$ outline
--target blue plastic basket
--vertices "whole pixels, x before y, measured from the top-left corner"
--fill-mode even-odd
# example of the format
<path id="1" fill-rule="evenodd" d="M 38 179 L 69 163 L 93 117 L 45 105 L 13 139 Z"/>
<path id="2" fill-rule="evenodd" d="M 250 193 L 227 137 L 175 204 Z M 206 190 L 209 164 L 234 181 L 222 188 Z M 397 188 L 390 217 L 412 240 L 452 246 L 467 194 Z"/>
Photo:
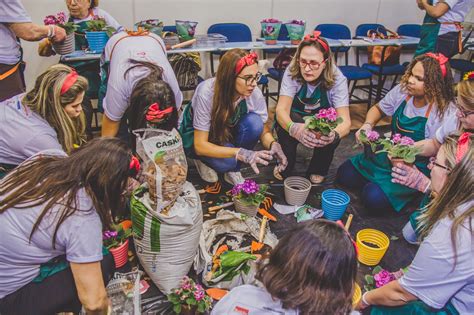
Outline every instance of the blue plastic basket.
<path id="1" fill-rule="evenodd" d="M 341 219 L 341 218 L 345 212 L 350 201 L 349 195 L 343 191 L 335 189 L 327 189 L 322 194 L 322 208 L 324 213 L 324 217 L 329 220 L 335 221 Z"/>
<path id="2" fill-rule="evenodd" d="M 109 37 L 108 36 L 106 32 L 85 32 L 86 34 L 86 38 L 88 42 L 90 52 L 91 51 L 97 53 L 102 53 L 107 42 Z"/>

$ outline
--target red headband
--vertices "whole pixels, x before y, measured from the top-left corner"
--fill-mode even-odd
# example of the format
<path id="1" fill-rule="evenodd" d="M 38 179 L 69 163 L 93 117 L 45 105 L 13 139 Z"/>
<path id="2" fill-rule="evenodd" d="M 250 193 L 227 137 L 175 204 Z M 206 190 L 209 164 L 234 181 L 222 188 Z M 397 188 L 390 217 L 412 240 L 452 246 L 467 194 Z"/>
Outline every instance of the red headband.
<path id="1" fill-rule="evenodd" d="M 357 244 L 353 239 L 350 234 L 347 230 L 345 230 L 345 227 L 341 220 L 339 220 L 335 222 L 344 229 L 347 235 L 350 239 L 354 247 L 355 252 L 356 254 L 357 257 L 359 253 L 359 252 Z"/>
<path id="2" fill-rule="evenodd" d="M 456 164 L 459 163 L 466 154 L 469 148 L 469 144 L 470 136 L 473 135 L 469 132 L 465 132 L 463 133 L 462 133 L 458 140 L 457 146 L 456 159 Z"/>
<path id="3" fill-rule="evenodd" d="M 70 73 L 68 73 L 65 79 L 61 88 L 60 95 L 62 95 L 66 93 L 75 83 L 76 82 L 78 77 L 78 73 L 73 69 Z"/>
<path id="4" fill-rule="evenodd" d="M 152 103 L 154 104 L 150 105 L 146 114 L 146 120 L 151 122 L 158 119 L 162 119 L 165 115 L 170 113 L 173 112 L 174 108 L 175 107 L 169 107 L 163 110 L 160 110 L 159 108 L 159 104 L 157 103 Z"/>
<path id="5" fill-rule="evenodd" d="M 254 52 L 252 52 L 240 58 L 237 62 L 235 68 L 235 74 L 239 74 L 245 66 L 247 66 L 255 64 L 257 62 L 258 58 L 257 54 Z"/>
<path id="6" fill-rule="evenodd" d="M 329 50 L 328 44 L 320 37 L 321 33 L 320 31 L 313 31 L 313 33 L 311 34 L 307 34 L 304 38 L 304 42 L 317 42 L 323 46 L 324 50 L 324 52 L 328 52 Z"/>
<path id="7" fill-rule="evenodd" d="M 133 172 L 135 176 L 140 170 L 140 163 L 138 159 L 134 156 L 132 154 L 132 157 L 129 166 L 129 170 Z"/>
<path id="8" fill-rule="evenodd" d="M 468 72 L 464 75 L 463 80 L 466 81 L 470 81 L 474 80 L 474 71 L 469 71 L 471 72 Z"/>
<path id="9" fill-rule="evenodd" d="M 441 53 L 433 53 L 429 52 L 431 53 L 426 53 L 425 55 L 434 59 L 438 62 L 441 69 L 442 74 L 443 78 L 445 77 L 447 73 L 446 64 L 449 60 L 448 58 Z"/>

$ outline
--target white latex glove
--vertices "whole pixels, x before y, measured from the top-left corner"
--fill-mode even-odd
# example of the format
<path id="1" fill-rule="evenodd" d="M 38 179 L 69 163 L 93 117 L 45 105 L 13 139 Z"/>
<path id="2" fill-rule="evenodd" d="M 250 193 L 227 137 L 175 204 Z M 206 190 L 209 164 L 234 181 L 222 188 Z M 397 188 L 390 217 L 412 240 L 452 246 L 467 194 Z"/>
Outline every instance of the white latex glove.
<path id="1" fill-rule="evenodd" d="M 257 164 L 268 165 L 269 163 L 273 158 L 273 156 L 271 152 L 267 150 L 256 151 L 248 150 L 244 148 L 240 148 L 238 152 L 237 151 L 236 159 L 240 161 L 250 165 L 256 174 L 260 174 L 258 169 Z"/>
<path id="2" fill-rule="evenodd" d="M 312 148 L 316 147 L 317 144 L 316 139 L 317 141 L 316 136 L 312 132 L 305 128 L 305 127 L 304 123 L 294 123 L 289 129 L 289 135 L 291 136 L 307 147 Z"/>

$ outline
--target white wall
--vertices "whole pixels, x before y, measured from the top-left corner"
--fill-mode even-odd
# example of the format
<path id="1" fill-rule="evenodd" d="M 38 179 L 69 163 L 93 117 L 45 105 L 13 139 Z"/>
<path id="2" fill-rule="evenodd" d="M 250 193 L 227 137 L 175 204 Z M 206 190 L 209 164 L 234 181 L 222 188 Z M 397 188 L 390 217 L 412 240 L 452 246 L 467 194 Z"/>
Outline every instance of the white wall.
<path id="1" fill-rule="evenodd" d="M 307 31 L 322 23 L 340 23 L 348 25 L 353 33 L 357 24 L 366 23 L 380 23 L 391 29 L 396 29 L 398 25 L 408 23 L 421 23 L 424 13 L 418 9 L 414 0 L 239 0 L 235 1 L 223 0 L 100 0 L 100 7 L 108 12 L 127 28 L 132 28 L 134 21 L 150 18 L 158 18 L 163 20 L 166 25 L 174 24 L 174 19 L 185 19 L 198 21 L 197 34 L 205 34 L 211 24 L 222 22 L 240 22 L 248 24 L 256 38 L 260 31 L 259 21 L 264 18 L 273 17 L 283 20 L 296 19 L 303 19 L 307 21 Z M 31 43 L 23 42 L 27 67 L 26 73 L 27 83 L 30 87 L 37 76 L 50 65 L 58 61 L 58 57 L 41 58 L 36 53 L 37 43 Z M 60 0 L 21 0 L 35 23 L 42 23 L 44 16 L 66 9 L 65 2 Z M 474 21 L 474 15 L 472 11 L 468 20 Z"/>

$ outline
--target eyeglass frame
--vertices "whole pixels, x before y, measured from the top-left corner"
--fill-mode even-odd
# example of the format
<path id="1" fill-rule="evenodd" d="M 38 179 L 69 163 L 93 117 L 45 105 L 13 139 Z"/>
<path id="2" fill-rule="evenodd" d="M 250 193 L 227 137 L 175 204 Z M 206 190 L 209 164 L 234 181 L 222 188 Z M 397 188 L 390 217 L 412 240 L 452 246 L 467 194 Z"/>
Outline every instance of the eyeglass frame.
<path id="1" fill-rule="evenodd" d="M 457 110 L 461 113 L 462 117 L 464 117 L 464 118 L 472 114 L 474 114 L 474 111 L 472 111 L 464 109 L 464 107 L 459 104 L 459 98 L 457 97 L 456 96 L 455 101 Z"/>
<path id="2" fill-rule="evenodd" d="M 310 61 L 317 63 L 317 68 L 316 65 L 316 64 L 307 63 L 307 62 L 301 60 L 298 56 L 297 61 L 300 68 L 305 69 L 307 65 L 310 69 L 311 70 L 319 70 L 323 64 L 325 64 L 329 58 L 329 57 L 324 59 L 321 63 L 320 63 L 316 61 Z M 302 67 L 302 63 L 303 61 L 303 66 Z M 315 67 L 316 67 L 316 68 L 312 68 Z"/>
<path id="3" fill-rule="evenodd" d="M 447 172 L 451 172 L 452 170 L 452 169 L 446 166 L 440 164 L 436 162 L 436 158 L 435 156 L 431 156 L 429 160 L 429 164 L 427 165 L 431 165 L 433 168 L 433 166 L 437 166 L 447 171 Z"/>
<path id="4" fill-rule="evenodd" d="M 254 82 L 258 83 L 259 81 L 263 76 L 264 75 L 260 72 L 257 72 L 255 76 L 249 76 L 245 77 L 237 75 L 236 77 L 244 80 L 246 85 L 247 86 L 251 86 L 253 82 Z M 249 81 L 250 79 L 250 83 Z"/>

